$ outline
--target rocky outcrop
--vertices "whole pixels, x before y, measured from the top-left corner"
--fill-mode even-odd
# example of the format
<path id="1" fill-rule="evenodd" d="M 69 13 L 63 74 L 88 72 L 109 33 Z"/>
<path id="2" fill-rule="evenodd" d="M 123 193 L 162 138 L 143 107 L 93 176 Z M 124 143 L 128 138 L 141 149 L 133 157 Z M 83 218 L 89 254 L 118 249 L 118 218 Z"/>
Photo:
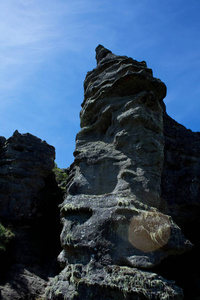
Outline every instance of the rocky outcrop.
<path id="1" fill-rule="evenodd" d="M 54 161 L 55 151 L 53 147 L 48 145 L 47 143 L 29 134 L 20 135 L 16 130 L 12 137 L 6 141 L 4 147 L 1 148 L 0 159 L 0 176 L 1 180 L 0 182 L 1 186 L 0 203 L 1 207 L 0 212 L 0 217 L 11 220 L 20 221 L 21 219 L 32 220 L 38 217 L 41 213 L 41 206 L 43 201 L 44 201 L 40 195 L 40 191 L 45 187 L 45 179 L 50 175 L 54 165 Z"/>
<path id="2" fill-rule="evenodd" d="M 103 300 L 116 299 L 184 299 L 197 300 L 200 296 L 200 272 L 198 267 L 200 245 L 198 234 L 200 227 L 200 133 L 195 133 L 179 124 L 168 116 L 163 100 L 166 94 L 166 85 L 160 80 L 153 77 L 152 70 L 148 68 L 145 62 L 138 62 L 125 56 L 118 56 L 100 45 L 96 49 L 97 67 L 87 74 L 84 84 L 84 99 L 81 112 L 81 129 L 76 138 L 75 160 L 69 169 L 62 170 L 56 168 L 57 184 L 53 170 L 55 154 L 55 148 L 31 134 L 21 134 L 17 131 L 7 140 L 0 135 L 0 299 L 6 300 L 33 299 Z M 60 226 L 58 204 L 60 208 L 62 231 Z M 62 252 L 60 248 L 59 234 L 61 240 Z M 64 200 L 62 190 L 66 190 Z M 57 255 L 61 270 L 56 260 Z"/>
<path id="3" fill-rule="evenodd" d="M 96 50 L 97 67 L 87 74 L 84 84 L 84 99 L 81 112 L 81 129 L 76 138 L 75 160 L 71 167 L 67 184 L 67 194 L 61 206 L 61 219 L 63 226 L 61 237 L 62 251 L 59 256 L 59 261 L 64 270 L 51 283 L 46 292 L 46 299 L 183 299 L 183 279 L 179 280 L 175 274 L 176 282 L 167 280 L 173 278 L 173 270 L 166 268 L 165 261 L 173 269 L 173 257 L 188 257 L 184 255 L 193 248 L 191 235 L 192 227 L 188 228 L 192 216 L 193 226 L 198 223 L 199 209 L 199 151 L 200 147 L 199 135 L 187 130 L 167 116 L 163 99 L 166 94 L 166 85 L 152 75 L 152 70 L 148 68 L 145 62 L 138 62 L 125 56 L 117 56 L 99 44 Z M 196 271 L 195 276 L 197 282 L 199 277 Z M 181 286 L 177 288 L 176 283 L 180 282 Z M 188 142 L 194 144 L 193 150 Z"/>
<path id="4" fill-rule="evenodd" d="M 10 229 L 14 237 L 4 252 L 0 252 L 1 273 L 0 274 L 0 299 L 6 300 L 11 299 L 35 299 L 43 295 L 49 276 L 54 276 L 59 269 L 56 263 L 56 257 L 60 251 L 59 242 L 59 232 L 60 230 L 58 205 L 62 198 L 60 191 L 55 180 L 54 174 L 52 170 L 54 166 L 55 149 L 44 141 L 30 134 L 21 134 L 16 130 L 12 137 L 8 139 L 0 137 L 0 221 L 5 227 Z"/>

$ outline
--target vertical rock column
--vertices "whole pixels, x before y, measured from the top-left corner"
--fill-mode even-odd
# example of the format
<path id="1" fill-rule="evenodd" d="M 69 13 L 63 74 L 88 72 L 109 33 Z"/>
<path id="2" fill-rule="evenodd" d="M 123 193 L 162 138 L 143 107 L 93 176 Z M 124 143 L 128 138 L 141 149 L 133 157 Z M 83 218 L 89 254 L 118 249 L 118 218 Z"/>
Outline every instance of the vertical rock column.
<path id="1" fill-rule="evenodd" d="M 143 272 L 136 268 L 150 269 L 170 254 L 176 254 L 190 249 L 191 245 L 183 236 L 180 229 L 169 216 L 165 215 L 159 211 L 161 204 L 161 179 L 164 157 L 163 118 L 162 101 L 166 94 L 165 84 L 153 77 L 152 70 L 147 67 L 145 62 L 138 62 L 125 56 L 117 56 L 107 49 L 100 45 L 96 49 L 97 67 L 87 74 L 84 84 L 84 100 L 80 114 L 81 122 L 81 129 L 76 138 L 75 160 L 72 165 L 67 184 L 67 195 L 61 207 L 61 219 L 63 226 L 61 237 L 61 242 L 63 250 L 59 256 L 59 260 L 64 269 L 53 282 L 47 293 L 47 299 L 59 299 L 66 296 L 70 299 L 127 299 L 124 295 L 128 294 L 133 299 L 166 299 L 182 299 L 182 291 L 172 283 L 151 272 Z"/>
<path id="2" fill-rule="evenodd" d="M 160 185 L 163 162 L 164 147 L 162 110 L 160 102 L 165 96 L 166 92 L 166 87 L 160 80 L 153 78 L 151 70 L 147 68 L 145 62 L 140 63 L 124 56 L 116 56 L 101 46 L 97 46 L 96 55 L 98 64 L 96 68 L 87 74 L 84 85 L 85 91 L 85 96 L 83 106 L 81 113 L 81 130 L 77 136 L 77 141 L 75 155 L 75 170 L 76 174 L 73 179 L 69 184 L 69 193 L 74 194 L 91 194 L 96 195 L 110 193 L 114 193 L 134 196 L 138 200 L 154 207 L 159 207 L 160 203 Z"/>

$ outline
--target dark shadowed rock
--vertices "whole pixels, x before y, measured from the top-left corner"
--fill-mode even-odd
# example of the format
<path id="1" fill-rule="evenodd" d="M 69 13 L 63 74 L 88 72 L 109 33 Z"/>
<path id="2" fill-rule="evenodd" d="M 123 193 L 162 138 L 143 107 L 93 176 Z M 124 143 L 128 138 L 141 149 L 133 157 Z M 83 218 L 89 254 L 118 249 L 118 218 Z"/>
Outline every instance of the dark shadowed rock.
<path id="1" fill-rule="evenodd" d="M 0 136 L 0 148 L 3 147 L 4 144 L 6 140 L 6 138 L 2 136 Z"/>
<path id="2" fill-rule="evenodd" d="M 28 220 L 34 219 L 41 214 L 41 203 L 43 200 L 39 196 L 39 192 L 45 187 L 45 180 L 51 173 L 52 169 L 54 166 L 55 151 L 53 147 L 48 145 L 45 141 L 42 141 L 38 138 L 30 134 L 21 134 L 16 130 L 12 137 L 7 140 L 0 151 L 0 187 L 1 191 L 0 198 L 0 217 L 13 220 L 30 219 Z"/>
<path id="3" fill-rule="evenodd" d="M 9 227 L 15 236 L 11 244 L 7 247 L 5 252 L 0 254 L 1 273 L 0 274 L 0 299 L 6 300 L 31 299 L 35 299 L 43 295 L 49 276 L 54 276 L 59 269 L 56 263 L 56 257 L 59 252 L 59 216 L 58 205 L 62 198 L 61 194 L 59 190 L 52 170 L 54 166 L 55 149 L 44 141 L 30 134 L 21 134 L 16 130 L 12 137 L 7 140 L 4 137 L 0 139 L 1 144 L 0 153 L 0 222 Z"/>
<path id="4" fill-rule="evenodd" d="M 165 147 L 165 158 L 162 179 L 162 196 L 170 213 L 176 221 L 183 227 L 187 224 L 199 219 L 200 207 L 200 133 L 189 130 L 172 119 L 165 113 L 164 116 L 164 125 Z"/>
<path id="5" fill-rule="evenodd" d="M 173 268 L 171 259 L 192 249 L 192 243 L 187 239 L 188 235 L 187 225 L 191 214 L 195 224 L 200 213 L 195 209 L 199 206 L 199 135 L 188 131 L 167 116 L 163 99 L 166 94 L 166 85 L 152 75 L 152 70 L 148 68 L 145 62 L 138 62 L 128 57 L 115 55 L 100 44 L 96 49 L 97 67 L 87 74 L 84 84 L 84 99 L 81 112 L 81 129 L 76 138 L 75 160 L 71 167 L 67 183 L 67 194 L 61 206 L 61 219 L 63 226 L 61 237 L 62 251 L 58 258 L 64 270 L 53 280 L 46 293 L 46 299 L 183 299 L 182 284 L 180 289 L 174 283 L 156 274 L 152 270 L 158 270 L 158 274 L 170 275 L 169 279 L 173 278 L 171 273 L 158 268 L 166 261 Z M 181 193 L 181 176 L 183 174 L 185 187 Z M 187 144 L 189 139 L 195 145 L 193 150 Z M 189 198 L 184 198 L 184 190 Z"/>

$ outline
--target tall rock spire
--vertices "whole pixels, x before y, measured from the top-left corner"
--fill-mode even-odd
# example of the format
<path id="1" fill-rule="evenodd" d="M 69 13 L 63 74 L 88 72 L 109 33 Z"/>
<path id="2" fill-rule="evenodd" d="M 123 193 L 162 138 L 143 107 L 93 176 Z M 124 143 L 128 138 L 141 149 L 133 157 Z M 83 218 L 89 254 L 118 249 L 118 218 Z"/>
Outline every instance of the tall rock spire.
<path id="1" fill-rule="evenodd" d="M 184 236 L 181 230 L 170 216 L 165 213 L 169 204 L 166 194 L 164 204 L 162 187 L 163 181 L 168 186 L 167 179 L 163 177 L 163 167 L 166 161 L 165 154 L 165 140 L 170 144 L 172 140 L 166 140 L 163 115 L 166 118 L 163 100 L 166 94 L 166 85 L 160 80 L 153 77 L 152 70 L 148 68 L 145 62 L 139 62 L 125 56 L 117 56 L 100 44 L 96 49 L 97 67 L 87 74 L 84 84 L 84 99 L 81 112 L 81 129 L 76 138 L 75 160 L 71 167 L 67 184 L 67 192 L 66 197 L 61 207 L 61 215 L 63 226 L 61 241 L 63 250 L 59 256 L 59 260 L 64 269 L 52 285 L 47 294 L 48 299 L 56 299 L 58 291 L 61 297 L 71 299 L 124 299 L 126 293 L 133 299 L 165 299 L 183 299 L 182 290 L 169 281 L 153 273 L 142 271 L 157 266 L 165 257 L 182 253 L 191 249 L 192 245 Z"/>
<path id="2" fill-rule="evenodd" d="M 96 56 L 97 64 L 104 58 L 109 54 L 113 53 L 112 52 L 104 47 L 105 46 L 99 45 L 98 45 L 95 50 L 96 52 Z"/>

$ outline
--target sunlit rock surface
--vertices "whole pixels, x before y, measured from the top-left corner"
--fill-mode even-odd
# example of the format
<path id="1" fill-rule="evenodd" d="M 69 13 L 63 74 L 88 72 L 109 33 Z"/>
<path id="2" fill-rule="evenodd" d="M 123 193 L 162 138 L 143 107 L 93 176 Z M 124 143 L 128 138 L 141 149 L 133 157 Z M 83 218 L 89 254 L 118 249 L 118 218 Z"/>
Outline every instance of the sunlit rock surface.
<path id="1" fill-rule="evenodd" d="M 81 129 L 76 138 L 75 160 L 71 167 L 67 184 L 67 193 L 61 207 L 61 220 L 63 227 L 61 235 L 61 242 L 63 249 L 58 258 L 63 270 L 51 283 L 46 292 L 46 299 L 183 299 L 183 291 L 174 282 L 167 280 L 173 278 L 173 271 L 169 278 L 165 279 L 158 274 L 171 274 L 158 267 L 165 261 L 169 261 L 169 268 L 174 267 L 170 257 L 176 257 L 192 249 L 192 244 L 189 240 L 192 229 L 187 228 L 191 213 L 194 227 L 198 222 L 199 196 L 199 162 L 200 136 L 190 132 L 167 116 L 163 100 L 166 95 L 166 85 L 160 80 L 153 77 L 152 70 L 148 68 L 145 62 L 138 62 L 125 56 L 117 56 L 99 44 L 96 50 L 97 67 L 86 75 L 84 86 L 84 99 L 80 115 L 81 121 Z M 185 145 L 188 137 L 195 142 L 195 149 Z M 181 176 L 185 174 L 184 187 L 181 187 Z M 182 188 L 186 191 L 189 199 L 184 198 Z M 157 267 L 158 275 L 153 272 Z M 192 209 L 187 213 L 187 207 Z"/>

